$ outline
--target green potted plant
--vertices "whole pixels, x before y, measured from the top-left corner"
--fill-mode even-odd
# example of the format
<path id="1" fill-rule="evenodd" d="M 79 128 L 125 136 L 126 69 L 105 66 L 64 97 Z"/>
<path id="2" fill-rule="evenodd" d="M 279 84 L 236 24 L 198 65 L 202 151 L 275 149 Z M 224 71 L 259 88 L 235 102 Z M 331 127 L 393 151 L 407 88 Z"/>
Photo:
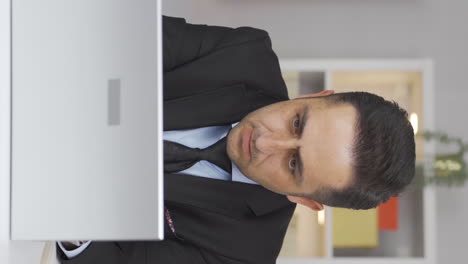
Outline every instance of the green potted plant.
<path id="1" fill-rule="evenodd" d="M 468 172 L 465 157 L 465 153 L 468 152 L 468 144 L 464 142 L 461 138 L 453 137 L 449 136 L 447 133 L 434 131 L 426 131 L 421 133 L 416 134 L 416 137 L 423 137 L 426 142 L 433 141 L 437 144 L 454 145 L 457 149 L 456 151 L 445 153 L 435 153 L 435 155 L 429 157 L 430 162 L 426 163 L 418 164 L 416 170 L 416 181 L 418 181 L 424 185 L 428 185 L 432 184 L 446 186 L 462 186 L 468 178 Z"/>

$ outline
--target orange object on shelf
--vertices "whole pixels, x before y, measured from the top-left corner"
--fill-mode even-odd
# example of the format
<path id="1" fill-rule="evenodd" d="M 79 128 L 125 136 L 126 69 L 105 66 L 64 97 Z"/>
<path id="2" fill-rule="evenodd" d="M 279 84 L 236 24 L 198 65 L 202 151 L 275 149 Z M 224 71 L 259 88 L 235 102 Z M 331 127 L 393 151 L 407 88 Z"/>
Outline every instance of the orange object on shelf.
<path id="1" fill-rule="evenodd" d="M 393 231 L 398 230 L 399 202 L 399 198 L 397 197 L 393 197 L 386 202 L 387 203 L 381 204 L 378 208 L 378 222 L 379 230 L 386 230 Z"/>

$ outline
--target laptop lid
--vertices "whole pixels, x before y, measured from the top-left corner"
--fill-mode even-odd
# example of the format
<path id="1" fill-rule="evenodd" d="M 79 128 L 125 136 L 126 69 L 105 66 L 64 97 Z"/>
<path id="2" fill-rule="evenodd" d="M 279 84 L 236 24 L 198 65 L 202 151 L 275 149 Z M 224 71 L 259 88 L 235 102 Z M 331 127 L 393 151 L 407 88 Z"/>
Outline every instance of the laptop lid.
<path id="1" fill-rule="evenodd" d="M 162 87 L 162 24 L 160 0 L 79 0 L 12 0 L 12 22 L 11 195 L 11 240 L 158 240 L 163 239 Z"/>

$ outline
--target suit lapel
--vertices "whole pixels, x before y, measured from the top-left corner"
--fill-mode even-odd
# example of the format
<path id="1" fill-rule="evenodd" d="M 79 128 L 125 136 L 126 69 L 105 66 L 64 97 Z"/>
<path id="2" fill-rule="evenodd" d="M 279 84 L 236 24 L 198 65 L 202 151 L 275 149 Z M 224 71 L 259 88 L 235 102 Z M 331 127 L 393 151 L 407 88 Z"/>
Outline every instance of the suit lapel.
<path id="1" fill-rule="evenodd" d="M 285 196 L 270 191 L 259 185 L 245 183 L 220 180 L 202 177 L 196 177 L 189 175 L 166 173 L 164 186 L 165 200 L 176 203 L 189 205 L 237 218 L 247 214 L 253 214 L 257 216 L 263 215 L 292 204 Z"/>
<path id="2" fill-rule="evenodd" d="M 246 89 L 242 82 L 237 84 L 228 86 L 188 96 L 164 101 L 164 130 L 186 129 L 210 126 L 231 124 L 239 120 L 253 109 L 246 97 Z"/>
<path id="3" fill-rule="evenodd" d="M 246 89 L 245 83 L 238 83 L 207 91 L 174 99 L 169 99 L 164 101 L 164 130 L 186 129 L 220 125 L 229 125 L 239 121 L 249 113 L 263 106 L 289 99 L 286 97 L 280 99 L 269 96 L 252 88 Z"/>

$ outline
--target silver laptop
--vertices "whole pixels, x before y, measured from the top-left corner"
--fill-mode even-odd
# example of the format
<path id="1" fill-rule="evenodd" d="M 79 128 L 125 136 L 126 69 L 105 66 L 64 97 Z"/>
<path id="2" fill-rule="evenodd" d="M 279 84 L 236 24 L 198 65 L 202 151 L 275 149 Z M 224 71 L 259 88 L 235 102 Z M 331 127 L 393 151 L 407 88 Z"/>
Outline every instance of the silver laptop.
<path id="1" fill-rule="evenodd" d="M 12 0 L 12 73 L 11 240 L 163 240 L 163 167 L 162 144 L 162 23 L 160 0 L 40 0 Z"/>

